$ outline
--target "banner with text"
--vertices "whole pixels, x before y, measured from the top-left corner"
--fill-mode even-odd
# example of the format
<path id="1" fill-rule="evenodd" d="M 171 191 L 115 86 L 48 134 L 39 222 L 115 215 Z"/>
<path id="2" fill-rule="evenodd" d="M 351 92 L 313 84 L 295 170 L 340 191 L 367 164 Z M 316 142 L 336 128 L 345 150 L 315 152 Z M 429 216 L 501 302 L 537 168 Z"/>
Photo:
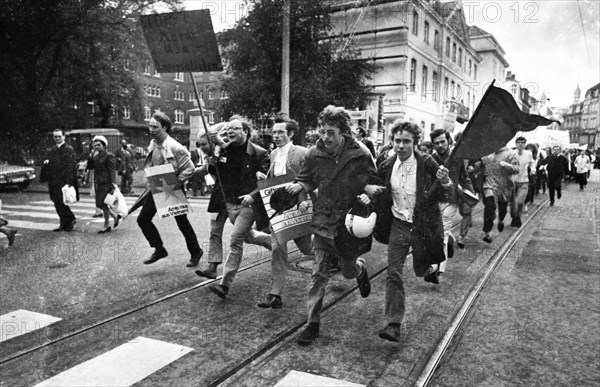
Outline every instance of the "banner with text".
<path id="1" fill-rule="evenodd" d="M 293 208 L 274 216 L 270 221 L 272 232 L 280 243 L 283 244 L 288 241 L 302 236 L 311 234 L 310 226 L 312 218 L 313 208 L 312 200 L 308 199 L 309 205 L 307 212 L 298 211 L 296 204 Z M 271 196 L 277 189 L 291 185 L 294 179 L 294 174 L 273 177 L 266 180 L 259 180 L 258 185 L 264 206 L 269 218 L 274 215 L 276 211 L 272 209 L 270 203 Z"/>
<path id="2" fill-rule="evenodd" d="M 140 16 L 140 23 L 157 72 L 161 73 L 222 71 L 223 69 L 209 9 L 146 15 Z"/>
<path id="3" fill-rule="evenodd" d="M 178 181 L 173 166 L 169 164 L 150 167 L 145 169 L 146 176 L 151 190 L 159 218 L 160 219 L 186 214 L 191 212 L 191 207 L 187 200 L 183 192 L 180 188 L 175 189 Z"/>

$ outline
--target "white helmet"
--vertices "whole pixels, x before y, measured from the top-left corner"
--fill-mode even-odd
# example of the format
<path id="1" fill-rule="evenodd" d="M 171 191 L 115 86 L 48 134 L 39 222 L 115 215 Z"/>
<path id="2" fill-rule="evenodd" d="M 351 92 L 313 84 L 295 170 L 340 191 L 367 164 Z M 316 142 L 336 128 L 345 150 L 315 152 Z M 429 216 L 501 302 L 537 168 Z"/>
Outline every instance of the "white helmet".
<path id="1" fill-rule="evenodd" d="M 365 238 L 372 234 L 376 223 L 377 215 L 375 212 L 370 213 L 367 218 L 362 216 L 350 213 L 352 211 L 348 212 L 345 218 L 345 226 L 350 234 L 357 238 Z"/>

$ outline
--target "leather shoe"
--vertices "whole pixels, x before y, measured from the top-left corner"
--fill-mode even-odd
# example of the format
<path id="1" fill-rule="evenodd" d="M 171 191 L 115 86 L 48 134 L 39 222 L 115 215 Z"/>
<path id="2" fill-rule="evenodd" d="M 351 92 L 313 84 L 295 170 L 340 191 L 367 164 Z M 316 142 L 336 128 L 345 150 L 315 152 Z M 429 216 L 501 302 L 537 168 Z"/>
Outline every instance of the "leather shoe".
<path id="1" fill-rule="evenodd" d="M 400 324 L 388 324 L 386 327 L 378 332 L 378 336 L 383 339 L 394 342 L 399 342 L 400 340 Z"/>
<path id="2" fill-rule="evenodd" d="M 56 232 L 65 231 L 65 226 L 61 225 L 57 228 L 53 229 L 53 232 Z"/>
<path id="3" fill-rule="evenodd" d="M 220 263 L 216 263 L 212 262 L 214 263 L 209 263 L 208 268 L 204 270 L 196 270 L 195 272 L 198 276 L 203 277 L 205 277 L 211 279 L 216 279 L 217 277 L 217 268 Z"/>
<path id="4" fill-rule="evenodd" d="M 371 290 L 371 285 L 366 266 L 364 259 L 360 258 L 357 260 L 357 264 L 362 270 L 360 275 L 356 278 L 357 280 L 358 286 L 360 293 L 363 298 L 367 298 L 370 294 Z"/>
<path id="5" fill-rule="evenodd" d="M 198 266 L 200 260 L 203 255 L 203 253 L 202 249 L 201 249 L 199 254 L 192 256 L 186 267 L 194 267 Z"/>
<path id="6" fill-rule="evenodd" d="M 229 288 L 226 286 L 218 284 L 219 285 L 213 285 L 208 288 L 208 289 L 222 299 L 226 299 L 226 297 L 228 293 Z"/>
<path id="7" fill-rule="evenodd" d="M 167 253 L 166 249 L 162 246 L 156 248 L 154 252 L 148 259 L 143 262 L 145 264 L 151 264 L 156 262 L 159 260 L 168 256 L 168 251 Z"/>
<path id="8" fill-rule="evenodd" d="M 438 269 L 431 266 L 430 266 L 424 276 L 424 281 L 427 282 L 435 284 L 439 284 L 439 278 L 438 280 L 439 271 Z"/>
<path id="9" fill-rule="evenodd" d="M 66 232 L 72 231 L 76 223 L 76 222 L 75 218 L 74 220 L 64 227 L 64 231 L 68 231 Z"/>
<path id="10" fill-rule="evenodd" d="M 458 249 L 464 250 L 465 248 L 465 238 L 463 236 L 459 236 L 457 239 L 457 246 L 460 248 Z"/>
<path id="11" fill-rule="evenodd" d="M 448 258 L 452 258 L 454 255 L 454 240 L 455 240 L 453 236 L 450 236 L 448 240 L 447 250 L 447 254 Z"/>
<path id="12" fill-rule="evenodd" d="M 261 308 L 267 308 L 278 309 L 282 308 L 282 301 L 281 296 L 272 294 L 268 294 L 267 297 L 266 301 L 261 302 L 256 305 Z"/>
<path id="13" fill-rule="evenodd" d="M 503 232 L 504 228 L 504 223 L 503 221 L 499 221 L 497 227 L 499 232 Z"/>
<path id="14" fill-rule="evenodd" d="M 117 215 L 117 216 L 114 220 L 113 228 L 117 228 L 119 224 L 119 222 L 122 217 L 121 215 Z"/>
<path id="15" fill-rule="evenodd" d="M 109 232 L 111 232 L 111 227 L 109 226 L 106 228 L 98 231 L 98 234 L 103 234 Z"/>
<path id="16" fill-rule="evenodd" d="M 492 239 L 491 235 L 487 234 L 483 237 L 483 241 L 487 243 L 492 243 Z"/>
<path id="17" fill-rule="evenodd" d="M 297 339 L 297 343 L 302 346 L 306 346 L 311 344 L 315 339 L 319 337 L 319 323 L 309 323 L 305 329 L 300 333 Z"/>
<path id="18" fill-rule="evenodd" d="M 522 224 L 522 221 L 518 218 L 516 218 L 512 220 L 510 226 L 513 227 L 520 228 Z"/>
<path id="19" fill-rule="evenodd" d="M 8 241 L 8 246 L 12 246 L 14 242 L 17 231 L 16 229 L 11 229 L 7 235 Z"/>

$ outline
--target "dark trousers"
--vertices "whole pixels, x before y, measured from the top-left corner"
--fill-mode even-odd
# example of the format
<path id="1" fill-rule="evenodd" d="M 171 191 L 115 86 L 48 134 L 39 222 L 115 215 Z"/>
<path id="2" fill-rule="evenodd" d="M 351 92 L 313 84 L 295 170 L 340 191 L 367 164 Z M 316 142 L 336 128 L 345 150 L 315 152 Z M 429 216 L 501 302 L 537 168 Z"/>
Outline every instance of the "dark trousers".
<path id="1" fill-rule="evenodd" d="M 120 189 L 122 193 L 127 193 L 131 192 L 133 179 L 133 174 L 130 172 L 124 172 L 121 176 L 121 185 Z"/>
<path id="2" fill-rule="evenodd" d="M 54 204 L 57 213 L 60 219 L 60 225 L 65 227 L 70 225 L 75 219 L 75 217 L 70 208 L 63 201 L 62 186 L 56 186 L 49 183 L 49 191 L 50 197 Z"/>
<path id="3" fill-rule="evenodd" d="M 499 221 L 503 221 L 507 214 L 508 202 L 498 199 L 496 206 L 496 198 L 493 196 L 489 196 L 484 198 L 483 202 L 484 204 L 484 220 L 483 231 L 487 233 L 492 230 L 494 221 L 496 216 L 496 207 L 498 208 L 498 215 Z"/>
<path id="4" fill-rule="evenodd" d="M 144 204 L 138 217 L 137 222 L 144 235 L 151 247 L 155 248 L 163 246 L 163 242 L 158 231 L 152 222 L 152 219 L 157 212 L 154 200 L 151 194 L 149 194 L 146 199 Z M 185 238 L 188 251 L 189 251 L 192 257 L 199 255 L 201 251 L 197 237 L 186 215 L 174 216 L 179 229 Z"/>
<path id="5" fill-rule="evenodd" d="M 552 178 L 548 178 L 547 182 L 550 199 L 551 204 L 553 204 L 555 200 L 555 192 L 558 199 L 561 199 L 562 177 L 554 177 Z"/>
<path id="6" fill-rule="evenodd" d="M 577 174 L 577 178 L 579 183 L 580 189 L 583 190 L 586 185 L 587 187 L 587 182 L 588 174 L 586 171 L 585 173 L 579 174 Z"/>

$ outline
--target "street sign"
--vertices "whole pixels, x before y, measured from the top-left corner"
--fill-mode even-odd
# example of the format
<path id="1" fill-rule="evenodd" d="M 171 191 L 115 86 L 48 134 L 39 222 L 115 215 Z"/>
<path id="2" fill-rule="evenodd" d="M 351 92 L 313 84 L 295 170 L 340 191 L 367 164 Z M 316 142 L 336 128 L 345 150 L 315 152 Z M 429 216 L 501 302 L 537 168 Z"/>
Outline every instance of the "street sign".
<path id="1" fill-rule="evenodd" d="M 367 117 L 367 113 L 365 110 L 357 111 L 346 110 L 352 120 L 365 120 Z"/>
<path id="2" fill-rule="evenodd" d="M 209 11 L 208 9 L 146 15 L 140 17 L 143 32 L 157 72 L 161 73 L 222 71 L 223 69 Z"/>

